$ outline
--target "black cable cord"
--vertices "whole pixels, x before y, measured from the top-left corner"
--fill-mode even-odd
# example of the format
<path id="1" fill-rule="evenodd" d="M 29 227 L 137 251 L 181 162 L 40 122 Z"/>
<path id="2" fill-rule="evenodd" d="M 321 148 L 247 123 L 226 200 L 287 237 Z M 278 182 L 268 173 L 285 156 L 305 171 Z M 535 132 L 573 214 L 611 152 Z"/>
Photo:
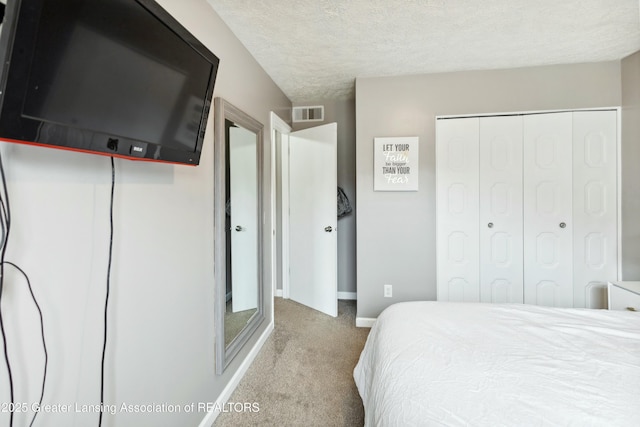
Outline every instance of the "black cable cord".
<path id="1" fill-rule="evenodd" d="M 10 417 L 9 426 L 12 427 L 13 425 L 13 417 L 14 413 L 13 409 L 15 405 L 13 378 L 11 366 L 8 354 L 7 345 L 7 341 L 6 334 L 4 326 L 4 322 L 2 314 L 2 310 L 0 308 L 0 334 L 2 335 L 2 339 L 4 348 L 4 356 L 8 374 L 10 394 Z M 4 273 L 0 273 L 2 276 L 0 279 L 1 283 L 4 279 Z M 1 288 L 0 291 L 0 303 L 2 298 Z"/>
<path id="2" fill-rule="evenodd" d="M 38 311 L 40 319 L 40 325 L 42 342 L 44 354 L 44 369 L 41 388 L 41 392 L 38 405 L 38 409 L 42 407 L 46 383 L 48 364 L 48 351 L 46 343 L 44 328 L 44 320 L 41 308 L 35 296 L 29 277 L 20 267 L 13 263 L 8 261 L 2 262 L 13 267 L 23 275 L 26 280 L 32 299 Z M 39 412 L 40 411 L 35 411 L 29 426 L 32 427 Z"/>
<path id="3" fill-rule="evenodd" d="M 2 183 L 2 192 L 0 199 L 2 206 L 0 213 L 3 239 L 1 244 L 0 259 L 0 333 L 2 337 L 4 352 L 4 357 L 8 375 L 10 394 L 10 416 L 9 427 L 13 426 L 14 413 L 13 409 L 15 405 L 14 387 L 12 371 L 10 361 L 8 354 L 7 341 L 1 307 L 4 284 L 4 269 L 7 244 L 9 236 L 11 219 L 10 212 L 10 208 L 7 189 L 3 163 L 1 153 L 0 155 L 0 176 Z"/>
<path id="4" fill-rule="evenodd" d="M 114 195 L 115 183 L 115 170 L 114 157 L 111 157 L 111 184 L 110 207 L 110 233 L 109 250 L 107 274 L 106 287 L 106 294 L 104 308 L 104 334 L 102 354 L 101 371 L 100 407 L 99 416 L 99 426 L 101 426 L 102 422 L 104 403 L 104 383 L 105 363 L 108 327 L 108 308 L 110 289 L 110 282 L 112 258 L 114 225 L 113 220 Z"/>

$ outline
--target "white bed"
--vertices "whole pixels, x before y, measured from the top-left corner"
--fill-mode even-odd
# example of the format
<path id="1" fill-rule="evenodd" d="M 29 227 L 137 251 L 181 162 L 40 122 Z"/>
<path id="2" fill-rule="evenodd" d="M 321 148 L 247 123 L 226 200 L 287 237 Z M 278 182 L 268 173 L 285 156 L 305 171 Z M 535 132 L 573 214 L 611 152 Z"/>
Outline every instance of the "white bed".
<path id="1" fill-rule="evenodd" d="M 397 303 L 383 311 L 374 324 L 354 372 L 354 378 L 364 404 L 365 426 L 640 426 L 640 313 L 581 309 L 561 309 L 527 305 L 505 305 L 470 303 L 424 302 Z"/>

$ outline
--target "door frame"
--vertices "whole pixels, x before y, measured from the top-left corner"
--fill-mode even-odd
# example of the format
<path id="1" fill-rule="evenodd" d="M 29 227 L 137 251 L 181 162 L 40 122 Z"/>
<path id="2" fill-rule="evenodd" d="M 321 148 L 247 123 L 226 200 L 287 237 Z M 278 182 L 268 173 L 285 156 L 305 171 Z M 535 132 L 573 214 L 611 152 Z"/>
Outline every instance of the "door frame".
<path id="1" fill-rule="evenodd" d="M 288 137 L 292 130 L 290 126 L 273 111 L 270 113 L 271 129 L 271 172 L 270 199 L 271 203 L 272 255 L 272 297 L 280 296 L 289 299 L 289 275 L 285 273 L 289 271 L 289 194 L 288 190 L 289 178 L 289 149 L 289 141 Z M 277 144 L 276 131 L 282 135 L 281 146 L 281 187 L 277 190 Z M 277 210 L 278 206 L 277 195 L 280 189 L 281 199 L 280 205 L 282 216 L 282 229 L 278 231 L 277 222 Z M 282 292 L 277 292 L 277 267 L 278 261 L 281 265 L 282 277 Z M 279 241 L 282 246 L 282 255 L 280 260 L 277 255 L 277 245 Z"/>

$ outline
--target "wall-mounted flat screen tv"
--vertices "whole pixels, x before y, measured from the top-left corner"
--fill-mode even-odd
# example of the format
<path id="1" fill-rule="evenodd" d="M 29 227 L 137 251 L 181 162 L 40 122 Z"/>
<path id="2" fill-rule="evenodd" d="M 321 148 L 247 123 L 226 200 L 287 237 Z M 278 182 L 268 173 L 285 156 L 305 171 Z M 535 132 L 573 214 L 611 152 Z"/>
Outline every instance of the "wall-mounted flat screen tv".
<path id="1" fill-rule="evenodd" d="M 27 143 L 135 159 L 194 165 L 199 163 L 219 59 L 153 0 L 8 0 L 0 40 L 0 56 L 3 60 L 0 79 L 0 138 L 6 141 Z"/>

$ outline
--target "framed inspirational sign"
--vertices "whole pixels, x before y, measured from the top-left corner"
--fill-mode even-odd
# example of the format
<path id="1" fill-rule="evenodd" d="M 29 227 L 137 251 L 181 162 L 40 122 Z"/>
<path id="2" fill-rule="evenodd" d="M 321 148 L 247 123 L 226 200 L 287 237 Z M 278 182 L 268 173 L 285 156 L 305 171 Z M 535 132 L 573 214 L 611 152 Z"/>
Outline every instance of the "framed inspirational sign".
<path id="1" fill-rule="evenodd" d="M 418 191 L 418 176 L 419 142 L 418 137 L 381 137 L 379 138 L 374 138 L 374 191 Z"/>

